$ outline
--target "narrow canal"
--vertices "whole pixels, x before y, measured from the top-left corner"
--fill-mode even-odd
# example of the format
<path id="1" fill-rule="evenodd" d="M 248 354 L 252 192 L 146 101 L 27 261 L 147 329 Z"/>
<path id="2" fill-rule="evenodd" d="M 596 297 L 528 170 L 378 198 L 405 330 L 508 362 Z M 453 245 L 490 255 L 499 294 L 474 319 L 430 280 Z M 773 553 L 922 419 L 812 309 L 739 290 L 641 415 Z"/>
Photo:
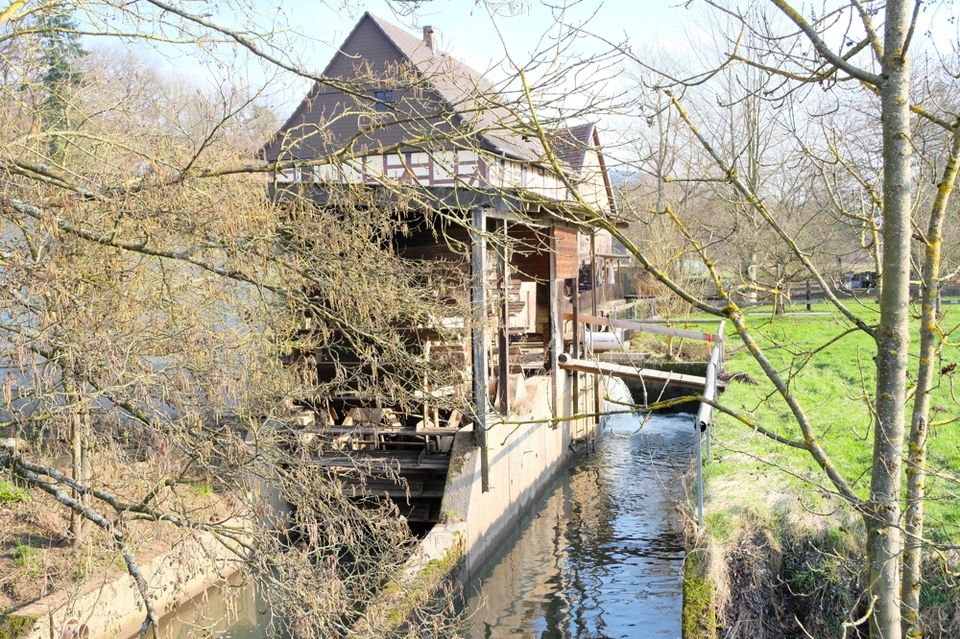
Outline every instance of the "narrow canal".
<path id="1" fill-rule="evenodd" d="M 458 636 L 468 639 L 528 637 L 539 639 L 594 638 L 679 639 L 681 632 L 683 546 L 674 504 L 681 496 L 680 477 L 691 460 L 692 417 L 688 414 L 656 415 L 643 424 L 638 416 L 616 415 L 606 416 L 596 452 L 561 472 L 542 497 L 499 546 L 499 551 L 474 573 L 465 587 L 468 620 Z M 217 637 L 223 639 L 259 639 L 279 636 L 265 605 L 256 598 L 250 585 L 212 590 L 161 621 L 161 636 L 168 638 Z M 615 388 L 627 392 L 617 379 Z"/>
<path id="2" fill-rule="evenodd" d="M 502 545 L 499 552 L 475 573 L 466 587 L 468 618 L 465 639 L 505 637 L 566 638 L 680 638 L 681 626 L 683 543 L 673 503 L 681 496 L 680 477 L 691 459 L 691 415 L 655 415 L 642 426 L 638 416 L 608 415 L 596 453 L 563 473 Z"/>

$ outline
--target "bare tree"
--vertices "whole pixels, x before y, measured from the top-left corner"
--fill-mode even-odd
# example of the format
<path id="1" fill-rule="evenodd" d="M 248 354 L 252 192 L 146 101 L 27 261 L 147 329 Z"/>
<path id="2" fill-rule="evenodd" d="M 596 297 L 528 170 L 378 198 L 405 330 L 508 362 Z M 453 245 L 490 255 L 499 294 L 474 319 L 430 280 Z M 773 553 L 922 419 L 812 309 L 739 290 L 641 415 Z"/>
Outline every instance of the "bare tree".
<path id="1" fill-rule="evenodd" d="M 402 327 L 427 324 L 449 306 L 421 281 L 432 273 L 392 252 L 390 239 L 405 232 L 401 197 L 386 206 L 357 189 L 342 191 L 337 207 L 320 208 L 302 194 L 278 202 L 268 190 L 269 176 L 293 166 L 259 160 L 255 154 L 277 122 L 256 88 L 230 83 L 200 88 L 157 71 L 133 56 L 97 48 L 69 59 L 69 80 L 42 81 L 51 71 L 48 40 L 84 34 L 102 38 L 208 44 L 215 62 L 225 41 L 269 63 L 307 77 L 312 73 L 267 44 L 267 35 L 247 36 L 179 7 L 160 3 L 102 5 L 47 3 L 58 16 L 83 8 L 83 27 L 70 20 L 49 21 L 44 10 L 16 3 L 0 15 L 3 79 L 0 112 L 4 133 L 0 149 L 0 359 L 5 400 L 0 419 L 5 437 L 0 466 L 35 495 L 47 494 L 23 508 L 50 510 L 54 521 L 69 517 L 73 540 L 122 558 L 148 606 L 141 636 L 157 621 L 137 557 L 156 538 L 172 546 L 202 531 L 227 546 L 299 637 L 346 634 L 372 598 L 397 572 L 413 547 L 409 528 L 389 501 L 357 498 L 335 478 L 310 463 L 311 448 L 296 427 L 301 407 L 336 390 L 376 394 L 400 405 L 411 404 L 424 379 L 441 386 L 453 373 L 423 360 Z M 317 379 L 315 361 L 301 354 L 347 348 L 367 365 L 361 369 L 339 368 L 332 381 Z M 272 510 L 261 488 L 294 507 L 289 519 Z M 357 463 L 357 482 L 392 471 Z M 341 166 L 354 155 L 349 149 L 315 163 Z M 72 457 L 68 468 L 60 462 L 65 444 Z M 57 575 L 68 582 L 78 576 L 65 569 Z M 425 624 L 446 623 L 434 615 Z"/>
<path id="2" fill-rule="evenodd" d="M 791 389 L 790 372 L 779 371 L 755 339 L 713 240 L 685 210 L 668 211 L 689 247 L 701 257 L 719 294 L 720 303 L 714 303 L 672 278 L 668 267 L 641 243 L 635 243 L 606 216 L 589 217 L 623 242 L 645 268 L 681 299 L 703 312 L 727 318 L 774 387 L 798 428 L 791 438 L 742 416 L 738 418 L 780 443 L 807 451 L 839 496 L 859 514 L 865 526 L 870 636 L 888 639 L 921 634 L 918 618 L 923 511 L 924 456 L 935 350 L 943 346 L 943 333 L 937 328 L 933 296 L 939 285 L 943 220 L 956 179 L 957 104 L 936 98 L 913 80 L 911 50 L 926 51 L 921 26 L 924 2 L 840 3 L 821 9 L 796 6 L 783 0 L 772 0 L 769 10 L 710 1 L 706 3 L 734 24 L 726 51 L 717 67 L 685 76 L 661 70 L 649 89 L 666 95 L 676 115 L 714 164 L 714 176 L 695 176 L 704 181 L 723 181 L 768 244 L 782 248 L 775 263 L 794 262 L 799 276 L 813 280 L 849 325 L 871 337 L 876 345 L 876 386 L 872 391 L 871 412 L 874 418 L 869 493 L 864 497 L 853 482 L 858 470 L 836 467 L 801 399 Z M 839 221 L 864 237 L 862 247 L 876 253 L 881 279 L 878 325 L 869 324 L 838 296 L 816 236 L 806 233 L 805 220 L 818 197 L 805 188 L 790 198 L 797 185 L 780 176 L 781 193 L 756 179 L 758 153 L 746 154 L 751 160 L 741 163 L 739 153 L 727 153 L 724 145 L 732 139 L 756 151 L 756 137 L 715 136 L 716 124 L 686 107 L 699 87 L 710 83 L 720 71 L 760 79 L 747 87 L 748 100 L 737 103 L 749 112 L 746 122 L 756 131 L 781 126 L 756 109 L 756 100 L 797 107 L 796 116 L 781 129 L 807 159 L 797 161 L 807 175 L 822 175 Z M 831 124 L 814 110 L 803 113 L 799 102 L 821 90 L 832 105 L 827 112 L 872 113 L 867 122 L 879 132 L 878 143 L 839 148 Z M 919 330 L 922 353 L 910 432 L 905 428 L 912 366 L 908 356 L 912 237 L 916 237 L 922 250 L 922 322 Z M 936 166 L 937 194 L 929 200 L 923 228 L 914 221 L 919 200 L 915 170 L 917 119 L 938 128 L 951 143 L 937 146 L 937 159 L 926 155 L 927 166 Z M 822 126 L 828 137 L 811 152 L 810 124 Z M 657 70 L 622 44 L 606 41 L 652 73 Z M 744 119 L 735 108 L 722 113 L 724 125 Z M 904 457 L 910 470 L 905 491 L 903 485 Z M 782 270 L 771 284 L 774 289 L 783 285 Z M 901 508 L 905 500 L 909 513 L 905 520 Z M 651 98 L 652 112 L 663 111 Z M 544 134 L 532 115 L 534 130 Z"/>

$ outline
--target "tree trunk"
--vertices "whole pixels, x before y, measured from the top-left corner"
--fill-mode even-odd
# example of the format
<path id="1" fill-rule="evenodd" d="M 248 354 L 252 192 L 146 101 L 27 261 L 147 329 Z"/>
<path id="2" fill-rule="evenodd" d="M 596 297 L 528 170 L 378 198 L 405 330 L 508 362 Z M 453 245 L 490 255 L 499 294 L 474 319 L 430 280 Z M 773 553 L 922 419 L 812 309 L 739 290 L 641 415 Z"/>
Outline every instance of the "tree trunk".
<path id="1" fill-rule="evenodd" d="M 89 484 L 91 474 L 91 461 L 89 457 L 89 438 L 88 415 L 83 405 L 83 400 L 71 375 L 64 375 L 65 394 L 69 404 L 67 408 L 70 419 L 71 478 L 77 482 L 85 485 Z M 69 532 L 74 543 L 81 541 L 85 535 L 86 521 L 71 509 Z M 87 500 L 85 496 L 73 490 L 71 495 L 82 504 L 86 504 Z"/>
<path id="2" fill-rule="evenodd" d="M 935 356 L 941 339 L 937 330 L 942 240 L 942 231 L 947 205 L 960 168 L 960 133 L 955 133 L 950 156 L 944 171 L 931 212 L 926 239 L 925 259 L 923 265 L 919 364 L 908 446 L 905 531 L 906 535 L 903 563 L 902 596 L 902 634 L 910 639 L 918 639 L 923 635 L 918 618 L 922 571 L 922 542 L 924 531 L 925 470 L 931 392 L 936 365 Z"/>
<path id="3" fill-rule="evenodd" d="M 900 555 L 902 548 L 900 525 L 901 463 L 905 424 L 904 413 L 909 340 L 908 323 L 912 188 L 909 95 L 910 79 L 905 47 L 910 15 L 904 0 L 892 0 L 887 3 L 884 30 L 884 50 L 880 88 L 883 154 L 883 198 L 884 208 L 883 231 L 883 283 L 880 301 L 880 325 L 876 335 L 877 358 L 876 421 L 869 501 L 864 514 L 867 531 L 867 547 L 870 595 L 875 603 L 870 622 L 873 639 L 901 639 L 900 600 Z"/>

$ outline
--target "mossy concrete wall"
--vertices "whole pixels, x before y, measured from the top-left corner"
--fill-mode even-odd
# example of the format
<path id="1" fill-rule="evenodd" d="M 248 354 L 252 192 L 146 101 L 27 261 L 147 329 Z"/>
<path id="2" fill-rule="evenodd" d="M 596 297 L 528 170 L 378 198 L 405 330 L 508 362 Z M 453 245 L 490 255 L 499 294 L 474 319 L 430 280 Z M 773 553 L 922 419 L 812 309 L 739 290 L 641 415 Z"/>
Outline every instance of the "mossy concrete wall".
<path id="1" fill-rule="evenodd" d="M 684 560 L 684 568 L 682 620 L 682 639 L 715 639 L 717 635 L 716 585 L 710 573 L 708 550 L 702 546 L 689 549 Z"/>
<path id="2" fill-rule="evenodd" d="M 439 523 L 421 541 L 413 555 L 406 563 L 399 576 L 386 585 L 374 603 L 366 608 L 364 617 L 352 628 L 352 637 L 381 637 L 402 634 L 401 627 L 415 610 L 425 605 L 433 595 L 442 591 L 444 583 L 460 564 L 464 555 L 464 539 L 465 525 L 461 523 Z"/>
<path id="3" fill-rule="evenodd" d="M 60 591 L 33 603 L 6 614 L 0 624 L 0 639 L 47 639 L 61 636 L 62 630 L 71 619 L 89 627 L 90 639 L 122 639 L 135 634 L 145 619 L 146 608 L 132 578 L 126 573 L 118 576 L 114 573 L 89 580 L 79 589 L 72 591 Z M 185 602 L 233 575 L 237 570 L 236 556 L 208 533 L 193 533 L 162 554 L 139 565 L 149 586 L 149 598 L 156 613 L 161 617 Z"/>

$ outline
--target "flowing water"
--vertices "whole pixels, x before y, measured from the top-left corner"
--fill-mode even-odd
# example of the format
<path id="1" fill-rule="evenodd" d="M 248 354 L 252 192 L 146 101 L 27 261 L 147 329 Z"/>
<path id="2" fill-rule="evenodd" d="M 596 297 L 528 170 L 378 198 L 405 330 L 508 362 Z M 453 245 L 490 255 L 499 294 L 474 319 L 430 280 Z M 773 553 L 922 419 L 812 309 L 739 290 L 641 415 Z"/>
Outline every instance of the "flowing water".
<path id="1" fill-rule="evenodd" d="M 680 495 L 680 477 L 690 460 L 692 435 L 691 415 L 656 415 L 644 424 L 636 415 L 610 415 L 604 419 L 596 452 L 563 471 L 499 547 L 499 551 L 477 570 L 466 585 L 468 624 L 461 634 L 466 639 L 525 637 L 543 639 L 590 638 L 673 639 L 681 636 L 683 544 L 673 505 Z M 161 636 L 171 638 L 206 637 L 256 639 L 278 636 L 265 607 L 249 585 L 238 588 L 214 589 L 160 621 Z M 610 381 L 607 389 L 616 400 L 629 401 L 629 393 L 619 380 Z"/>
<path id="2" fill-rule="evenodd" d="M 500 546 L 500 551 L 475 572 L 466 588 L 469 619 L 464 636 L 468 639 L 504 637 L 569 638 L 680 638 L 681 626 L 683 544 L 673 504 L 680 495 L 680 477 L 691 458 L 692 418 L 687 414 L 654 416 L 643 425 L 637 416 L 615 415 L 606 417 L 596 453 L 563 472 Z"/>

